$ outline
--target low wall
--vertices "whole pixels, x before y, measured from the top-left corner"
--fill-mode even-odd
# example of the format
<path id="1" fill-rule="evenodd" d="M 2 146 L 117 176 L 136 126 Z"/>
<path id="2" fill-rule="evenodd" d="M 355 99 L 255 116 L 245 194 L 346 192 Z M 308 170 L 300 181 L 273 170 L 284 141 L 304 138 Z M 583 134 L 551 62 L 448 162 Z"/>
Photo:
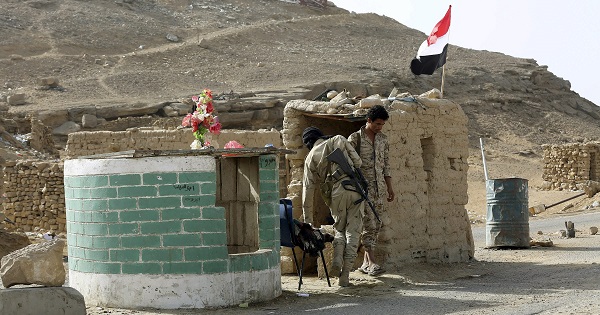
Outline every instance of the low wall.
<path id="1" fill-rule="evenodd" d="M 33 231 L 37 228 L 48 231 L 65 232 L 66 219 L 65 214 L 65 199 L 63 183 L 63 167 L 62 162 L 21 161 L 17 162 L 4 162 L 4 191 L 5 199 L 2 203 L 5 216 L 15 222 L 15 226 L 7 224 L 8 228 L 18 227 L 25 231 Z"/>
<path id="2" fill-rule="evenodd" d="M 577 185 L 589 181 L 600 181 L 600 142 L 591 142 L 587 143 L 575 143 L 559 145 L 543 145 L 543 157 L 544 169 L 542 177 L 544 181 L 542 188 L 548 190 L 574 190 L 578 189 Z"/>
<path id="3" fill-rule="evenodd" d="M 71 158 L 90 155 L 131 150 L 189 150 L 191 144 L 194 138 L 190 128 L 167 130 L 162 129 L 158 130 L 150 129 L 133 128 L 126 131 L 114 132 L 107 131 L 79 132 L 69 134 L 67 145 L 65 149 L 65 158 Z M 211 145 L 217 148 L 223 148 L 226 143 L 232 140 L 235 140 L 246 147 L 263 147 L 267 144 L 272 144 L 277 147 L 280 147 L 282 143 L 279 131 L 273 129 L 269 130 L 250 131 L 242 130 L 224 130 L 218 135 L 211 135 Z"/>
<path id="4" fill-rule="evenodd" d="M 0 176 L 4 171 L 3 181 L 0 181 L 0 197 L 4 193 L 4 200 L 0 199 L 1 203 L 0 208 L 16 225 L 6 225 L 8 229 L 19 228 L 25 231 L 34 231 L 40 229 L 45 231 L 66 232 L 65 203 L 63 183 L 63 161 L 22 161 L 14 162 L 6 161 L 0 169 Z M 126 131 L 118 132 L 101 131 L 97 132 L 77 132 L 69 135 L 66 149 L 64 155 L 66 159 L 90 155 L 131 150 L 190 150 L 189 145 L 194 139 L 190 129 L 164 130 L 150 130 L 135 128 Z M 222 134 L 213 136 L 212 145 L 221 149 L 228 141 L 235 140 L 246 147 L 263 147 L 267 144 L 272 144 L 277 147 L 281 147 L 282 143 L 279 131 L 274 129 L 254 131 L 230 130 L 222 130 Z M 282 170 L 280 170 L 280 181 L 286 181 L 285 161 L 282 163 Z M 285 187 L 286 183 L 279 186 Z"/>

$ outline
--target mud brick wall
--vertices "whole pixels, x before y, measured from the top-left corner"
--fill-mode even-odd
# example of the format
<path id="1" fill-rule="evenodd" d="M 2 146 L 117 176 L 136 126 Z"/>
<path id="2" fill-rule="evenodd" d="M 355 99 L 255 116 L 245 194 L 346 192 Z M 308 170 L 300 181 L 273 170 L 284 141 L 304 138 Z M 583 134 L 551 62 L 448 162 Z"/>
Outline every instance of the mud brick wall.
<path id="1" fill-rule="evenodd" d="M 15 222 L 17 226 L 7 225 L 8 228 L 20 228 L 25 231 L 33 231 L 37 228 L 47 231 L 53 231 L 57 233 L 65 232 L 66 221 L 63 180 L 63 162 L 19 161 L 21 162 L 5 162 L 4 169 L 4 182 L 5 200 L 3 201 L 4 213 L 9 219 Z"/>
<path id="2" fill-rule="evenodd" d="M 559 145 L 543 145 L 543 159 L 544 169 L 542 177 L 544 181 L 542 188 L 548 190 L 573 190 L 578 189 L 577 185 L 587 181 L 600 181 L 600 142 L 591 142 L 587 143 L 574 143 Z"/>
<path id="3" fill-rule="evenodd" d="M 133 128 L 126 131 L 114 132 L 107 131 L 79 132 L 73 133 L 69 135 L 65 152 L 65 157 L 70 158 L 105 153 L 132 150 L 189 150 L 192 142 L 194 138 L 190 129 L 157 130 L 147 129 Z M 249 131 L 235 130 L 224 130 L 218 135 L 210 135 L 211 138 L 210 143 L 216 148 L 222 148 L 228 141 L 235 140 L 246 147 L 263 147 L 267 144 L 272 144 L 277 147 L 281 146 L 281 136 L 277 130 L 274 129 L 270 130 Z"/>

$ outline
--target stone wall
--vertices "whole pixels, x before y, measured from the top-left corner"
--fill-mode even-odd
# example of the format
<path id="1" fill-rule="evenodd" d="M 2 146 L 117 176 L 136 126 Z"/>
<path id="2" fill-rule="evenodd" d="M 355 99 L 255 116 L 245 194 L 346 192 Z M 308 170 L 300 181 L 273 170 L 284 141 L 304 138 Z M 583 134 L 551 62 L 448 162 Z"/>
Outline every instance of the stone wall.
<path id="1" fill-rule="evenodd" d="M 29 161 L 5 162 L 4 167 L 4 188 L 5 198 L 3 202 L 4 214 L 20 228 L 25 231 L 33 231 L 36 227 L 42 230 L 60 232 L 65 232 L 66 223 L 63 180 L 63 162 L 44 162 L 27 160 Z M 12 225 L 7 225 L 6 228 L 12 228 Z"/>
<path id="2" fill-rule="evenodd" d="M 65 212 L 63 180 L 63 161 L 21 161 L 19 162 L 5 162 L 3 171 L 0 167 L 0 174 L 4 180 L 0 181 L 0 196 L 5 196 L 0 208 L 16 225 L 6 225 L 7 228 L 19 228 L 25 231 L 33 231 L 37 228 L 47 231 L 51 230 L 57 233 L 65 232 Z M 96 132 L 78 132 L 69 134 L 67 147 L 64 154 L 66 159 L 89 155 L 131 150 L 189 150 L 189 145 L 194 139 L 190 129 L 164 130 L 146 130 L 137 128 L 121 132 L 100 131 Z M 279 131 L 274 129 L 257 131 L 223 130 L 220 135 L 213 136 L 212 143 L 216 148 L 222 148 L 227 141 L 235 140 L 246 147 L 263 147 L 267 144 L 272 144 L 277 147 L 282 147 L 282 141 Z M 286 181 L 286 163 L 282 163 L 282 168 L 280 172 L 280 181 Z M 285 183 L 279 184 L 284 187 Z"/>
<path id="3" fill-rule="evenodd" d="M 548 190 L 576 190 L 578 185 L 588 181 L 600 181 L 600 142 L 590 142 L 588 143 L 574 143 L 559 145 L 543 145 L 543 157 L 544 169 L 542 177 L 544 181 L 542 188 Z"/>
<path id="4" fill-rule="evenodd" d="M 473 257 L 474 251 L 471 230 L 465 206 L 468 200 L 467 194 L 468 144 L 467 118 L 460 106 L 448 100 L 435 98 L 435 92 L 417 98 L 413 101 L 396 101 L 387 106 L 390 116 L 383 131 L 389 138 L 392 182 L 397 199 L 384 205 L 384 211 L 380 214 L 383 224 L 376 253 L 378 260 L 390 267 L 409 262 L 464 262 Z M 307 152 L 299 136 L 304 128 L 313 125 L 318 127 L 326 134 L 341 134 L 347 136 L 358 129 L 365 121 L 356 122 L 356 117 L 324 114 L 330 112 L 333 105 L 329 102 L 297 100 L 288 102 L 284 114 L 283 143 L 287 149 L 298 150 L 297 154 L 288 156 L 292 178 L 288 190 L 288 198 L 292 199 L 295 217 L 300 218 L 301 212 L 303 163 Z M 317 225 L 323 224 L 323 218 L 330 210 L 316 197 L 315 221 Z M 284 267 L 283 272 L 289 272 L 292 266 Z"/>

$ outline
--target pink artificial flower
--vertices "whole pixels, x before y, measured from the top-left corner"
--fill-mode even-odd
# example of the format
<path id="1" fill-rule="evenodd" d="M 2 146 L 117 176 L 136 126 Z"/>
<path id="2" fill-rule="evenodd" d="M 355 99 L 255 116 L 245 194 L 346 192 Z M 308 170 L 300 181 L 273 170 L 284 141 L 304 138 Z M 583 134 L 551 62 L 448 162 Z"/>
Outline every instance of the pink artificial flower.
<path id="1" fill-rule="evenodd" d="M 181 125 L 184 127 L 190 127 L 191 125 L 191 119 L 192 115 L 193 114 L 189 113 L 183 118 Z"/>
<path id="2" fill-rule="evenodd" d="M 193 96 L 192 97 L 192 101 L 193 101 L 197 104 L 199 100 L 199 97 L 195 95 Z"/>
<path id="3" fill-rule="evenodd" d="M 202 125 L 208 129 L 209 129 L 213 121 L 213 120 L 212 116 L 208 116 L 202 121 Z"/>
<path id="4" fill-rule="evenodd" d="M 214 109 L 212 101 L 210 101 L 206 103 L 206 111 L 207 113 L 211 113 L 215 110 Z"/>
<path id="5" fill-rule="evenodd" d="M 192 115 L 191 122 L 192 128 L 192 132 L 196 132 L 198 129 L 201 122 L 197 117 L 193 116 Z"/>
<path id="6" fill-rule="evenodd" d="M 210 126 L 209 131 L 214 134 L 219 134 L 221 130 L 222 126 L 220 122 L 216 121 L 213 125 Z"/>

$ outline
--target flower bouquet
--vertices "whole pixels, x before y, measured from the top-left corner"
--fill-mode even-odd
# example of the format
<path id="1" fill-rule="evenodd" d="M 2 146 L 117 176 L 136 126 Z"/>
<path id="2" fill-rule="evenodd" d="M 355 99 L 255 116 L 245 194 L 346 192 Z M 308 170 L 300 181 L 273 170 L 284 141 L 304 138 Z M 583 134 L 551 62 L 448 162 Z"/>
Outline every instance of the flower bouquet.
<path id="1" fill-rule="evenodd" d="M 212 98 L 212 91 L 205 88 L 199 96 L 193 96 L 192 99 L 196 104 L 196 108 L 194 112 L 187 115 L 182 121 L 182 127 L 192 127 L 192 131 L 195 139 L 190 146 L 191 149 L 201 149 L 210 147 L 210 143 L 208 135 L 206 135 L 207 131 L 213 134 L 219 134 L 221 129 L 221 124 L 217 116 L 213 116 L 214 108 Z"/>

